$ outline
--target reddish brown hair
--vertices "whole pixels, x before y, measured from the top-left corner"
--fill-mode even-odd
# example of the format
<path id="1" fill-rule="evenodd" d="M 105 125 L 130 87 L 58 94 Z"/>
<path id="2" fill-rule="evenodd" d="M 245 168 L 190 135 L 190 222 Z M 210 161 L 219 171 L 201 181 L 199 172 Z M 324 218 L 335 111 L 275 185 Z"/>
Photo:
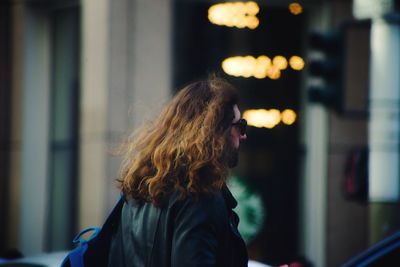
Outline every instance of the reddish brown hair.
<path id="1" fill-rule="evenodd" d="M 149 201 L 156 205 L 160 205 L 167 194 L 173 191 L 179 191 L 182 198 L 190 194 L 196 195 L 211 193 L 221 189 L 225 182 L 228 172 L 228 167 L 224 158 L 224 151 L 227 144 L 226 132 L 229 128 L 234 117 L 233 106 L 237 103 L 238 97 L 237 90 L 228 82 L 220 78 L 213 77 L 207 80 L 195 82 L 188 85 L 178 92 L 171 102 L 166 106 L 157 119 L 143 127 L 139 132 L 124 145 L 125 156 L 119 181 L 124 194 L 138 200 Z"/>

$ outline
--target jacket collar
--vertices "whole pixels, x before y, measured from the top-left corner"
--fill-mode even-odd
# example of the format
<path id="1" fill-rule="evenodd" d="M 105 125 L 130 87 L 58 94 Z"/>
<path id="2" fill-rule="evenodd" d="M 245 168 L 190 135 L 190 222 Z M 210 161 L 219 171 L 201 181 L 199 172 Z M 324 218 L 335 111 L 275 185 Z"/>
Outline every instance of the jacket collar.
<path id="1" fill-rule="evenodd" d="M 232 194 L 226 185 L 227 184 L 225 184 L 222 189 L 222 194 L 228 207 L 228 208 L 233 209 L 237 206 L 237 202 L 235 198 L 234 198 Z"/>

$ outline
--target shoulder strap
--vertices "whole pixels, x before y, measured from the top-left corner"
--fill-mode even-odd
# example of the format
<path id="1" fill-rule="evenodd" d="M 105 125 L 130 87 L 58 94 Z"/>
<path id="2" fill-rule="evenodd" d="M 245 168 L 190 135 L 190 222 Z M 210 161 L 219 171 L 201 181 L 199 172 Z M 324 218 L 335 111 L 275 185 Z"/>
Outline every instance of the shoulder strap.
<path id="1" fill-rule="evenodd" d="M 79 246 L 70 252 L 64 259 L 61 266 L 83 267 L 84 266 L 106 266 L 108 261 L 108 252 L 112 236 L 119 223 L 123 206 L 125 200 L 121 192 L 121 194 L 118 201 L 104 223 L 102 228 L 94 227 L 88 228 L 80 232 L 74 239 L 74 243 L 79 243 Z M 80 238 L 82 235 L 93 230 L 93 234 L 87 239 Z"/>
<path id="2" fill-rule="evenodd" d="M 99 236 L 102 235 L 107 235 L 111 234 L 118 225 L 119 221 L 120 221 L 121 215 L 122 210 L 125 199 L 123 195 L 122 196 L 122 192 L 118 201 L 104 223 L 102 228 L 100 232 L 99 231 Z"/>
<path id="3" fill-rule="evenodd" d="M 98 236 L 102 236 L 111 234 L 118 224 L 120 220 L 122 208 L 125 200 L 122 194 L 122 192 L 117 202 L 112 210 L 108 216 L 102 227 L 103 228 L 95 227 L 90 227 L 83 230 L 79 233 L 77 235 L 74 239 L 73 242 L 74 243 L 82 245 L 98 237 Z M 93 232 L 89 238 L 85 239 L 81 238 L 84 234 L 88 233 L 89 232 Z"/>

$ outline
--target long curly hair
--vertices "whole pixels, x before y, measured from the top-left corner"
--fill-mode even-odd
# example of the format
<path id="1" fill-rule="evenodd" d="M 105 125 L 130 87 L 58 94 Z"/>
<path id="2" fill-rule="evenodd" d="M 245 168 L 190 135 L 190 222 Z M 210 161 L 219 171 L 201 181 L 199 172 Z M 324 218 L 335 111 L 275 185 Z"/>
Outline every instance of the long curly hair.
<path id="1" fill-rule="evenodd" d="M 238 94 L 236 89 L 223 78 L 213 77 L 208 79 L 192 83 L 181 89 L 155 120 L 147 124 L 135 135 L 129 139 L 123 146 L 125 157 L 123 162 L 119 179 L 120 185 L 124 195 L 142 201 L 150 202 L 157 206 L 162 205 L 163 201 L 168 194 L 174 191 L 178 191 L 180 199 L 192 194 L 196 198 L 201 194 L 207 194 L 215 192 L 223 187 L 228 174 L 226 147 L 230 145 L 229 132 L 230 126 L 234 117 L 233 106 L 238 102 Z"/>

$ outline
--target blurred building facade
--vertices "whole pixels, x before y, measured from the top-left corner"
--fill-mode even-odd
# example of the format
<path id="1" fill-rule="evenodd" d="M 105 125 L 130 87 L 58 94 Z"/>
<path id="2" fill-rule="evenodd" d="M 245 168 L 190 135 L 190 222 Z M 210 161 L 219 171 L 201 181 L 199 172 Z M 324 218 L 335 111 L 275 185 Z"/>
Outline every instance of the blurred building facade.
<path id="1" fill-rule="evenodd" d="M 173 27 L 174 3 L 191 1 L 150 0 L 52 0 L 7 0 L 0 3 L 0 38 L 5 41 L 0 43 L 0 176 L 0 249 L 18 248 L 25 255 L 68 249 L 74 234 L 83 228 L 93 225 L 100 225 L 119 194 L 115 180 L 121 159 L 112 155 L 115 148 L 131 131 L 158 111 L 170 97 L 174 89 Z M 373 10 L 366 18 L 357 18 L 353 1 L 336 1 L 312 0 L 304 4 L 308 33 L 314 30 L 331 31 L 350 21 L 355 24 L 366 19 L 370 22 L 360 27 L 348 28 L 346 40 L 346 74 L 344 90 L 345 107 L 339 112 L 318 103 L 309 103 L 307 93 L 310 81 L 305 70 L 301 88 L 301 127 L 300 143 L 304 151 L 301 164 L 299 199 L 298 236 L 292 238 L 298 244 L 298 254 L 308 259 L 316 266 L 337 266 L 400 226 L 398 215 L 399 187 L 398 128 L 389 133 L 394 136 L 389 146 L 396 148 L 389 153 L 392 169 L 378 168 L 382 177 L 390 182 L 377 182 L 376 173 L 370 182 L 370 194 L 365 201 L 353 201 L 345 197 L 346 167 L 362 168 L 361 163 L 352 163 L 351 158 L 367 151 L 370 156 L 369 169 L 371 173 L 371 135 L 375 128 L 371 127 L 371 92 L 378 92 L 376 86 L 386 87 L 384 98 L 394 100 L 393 109 L 387 115 L 398 126 L 399 96 L 399 65 L 400 37 L 398 21 L 385 18 L 385 12 L 375 16 Z M 389 25 L 390 47 L 379 47 L 378 50 L 390 49 L 393 53 L 390 63 L 388 55 L 377 54 L 372 45 L 377 40 L 380 24 Z M 292 2 L 277 0 L 258 4 L 284 6 Z M 375 165 L 382 166 L 383 153 L 373 154 Z M 387 191 L 388 187 L 396 190 L 389 198 L 379 197 Z M 364 1 L 365 7 L 372 6 L 374 1 Z M 304 52 L 309 51 L 305 35 Z M 386 84 L 382 80 L 393 81 Z"/>
<path id="2" fill-rule="evenodd" d="M 115 148 L 129 132 L 154 114 L 171 95 L 170 23 L 170 2 L 164 1 L 35 1 L 5 1 L 1 2 L 2 16 L 2 39 L 6 41 L 2 48 L 5 56 L 2 60 L 4 104 L 4 118 L 6 133 L 2 136 L 5 148 L 1 155 L 6 159 L 2 175 L 2 239 L 2 248 L 18 248 L 25 255 L 68 248 L 74 234 L 79 229 L 101 223 L 116 199 L 118 194 L 115 179 L 118 173 L 119 162 L 113 154 Z"/>

